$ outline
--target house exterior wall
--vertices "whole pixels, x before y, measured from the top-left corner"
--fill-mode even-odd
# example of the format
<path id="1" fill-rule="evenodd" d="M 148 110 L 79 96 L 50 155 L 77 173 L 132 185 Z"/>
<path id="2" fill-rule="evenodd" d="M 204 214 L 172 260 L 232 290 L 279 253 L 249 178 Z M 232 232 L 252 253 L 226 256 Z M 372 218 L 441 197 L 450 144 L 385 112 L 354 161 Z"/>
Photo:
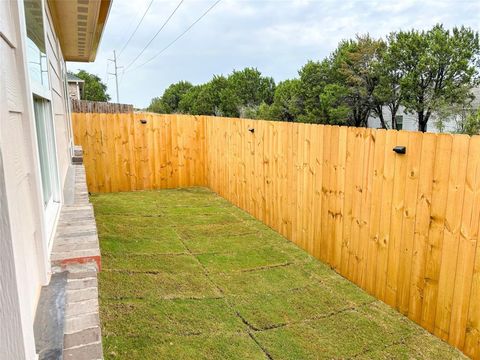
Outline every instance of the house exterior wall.
<path id="1" fill-rule="evenodd" d="M 71 129 L 71 120 L 69 110 L 69 104 L 66 77 L 66 67 L 60 47 L 59 41 L 52 24 L 53 24 L 48 6 L 46 6 L 46 14 L 47 54 L 49 65 L 50 82 L 52 91 L 52 97 L 53 113 L 55 124 L 55 130 L 60 178 L 61 182 L 61 188 L 63 189 L 68 168 L 70 164 L 71 154 L 71 149 L 73 145 L 73 140 Z"/>
<path id="2" fill-rule="evenodd" d="M 68 90 L 69 96 L 71 99 L 80 100 L 80 87 L 78 83 L 74 82 L 69 82 L 68 85 Z"/>
<path id="3" fill-rule="evenodd" d="M 403 116 L 403 126 L 402 130 L 414 131 L 418 131 L 418 126 L 417 115 L 413 113 L 407 113 L 402 105 L 396 114 Z M 379 118 L 375 117 L 371 115 L 368 120 L 368 128 L 381 128 L 381 124 Z M 430 132 L 437 133 L 441 131 L 436 127 L 435 122 L 435 115 L 432 116 L 427 125 L 427 131 Z M 445 129 L 443 129 L 443 132 L 455 132 L 455 119 L 451 118 L 450 121 L 445 122 Z M 390 111 L 387 107 L 383 107 L 383 115 L 386 122 L 388 128 L 391 128 L 391 115 Z"/>
<path id="4" fill-rule="evenodd" d="M 403 130 L 417 130 L 418 128 L 417 122 L 415 114 L 404 113 L 404 108 L 401 106 L 398 111 L 397 115 L 403 115 Z M 381 124 L 379 118 L 375 117 L 371 115 L 368 120 L 368 128 L 381 128 Z M 387 107 L 383 107 L 383 115 L 388 128 L 391 128 L 391 115 L 390 111 Z"/>
<path id="5" fill-rule="evenodd" d="M 10 225 L 10 221 L 7 204 L 6 189 L 3 167 L 3 158 L 0 147 L 0 251 L 0 270 L 2 275 L 0 278 L 0 324 L 4 324 L 0 328 L 0 358 L 8 358 L 10 354 L 17 354 L 17 359 L 25 359 L 28 352 L 28 347 L 33 344 L 27 344 L 22 340 L 31 333 L 23 334 L 22 327 L 21 310 L 17 278 L 14 260 L 12 237 Z"/>
<path id="6" fill-rule="evenodd" d="M 23 1 L 0 1 L 0 178 L 0 278 L 0 359 L 32 359 L 36 358 L 33 330 L 33 322 L 41 286 L 48 284 L 50 269 L 49 260 L 50 252 L 47 239 L 53 235 L 54 231 L 47 233 L 42 198 L 41 179 L 33 105 L 32 91 L 30 87 L 26 56 L 26 34 Z M 63 189 L 70 160 L 71 129 L 65 83 L 65 66 L 56 35 L 50 20 L 48 8 L 46 8 L 45 24 L 47 36 L 48 71 L 51 87 L 51 100 L 53 111 L 59 179 Z"/>
<path id="7" fill-rule="evenodd" d="M 404 107 L 400 105 L 397 115 L 403 115 L 403 130 L 416 131 L 418 130 L 418 126 L 417 115 L 414 113 L 407 113 Z M 455 132 L 457 118 L 453 116 L 446 121 L 445 120 L 443 132 L 447 133 L 451 133 Z M 478 87 L 472 89 L 473 100 L 470 105 L 472 109 L 476 110 L 476 109 L 480 108 L 480 88 Z M 433 113 L 431 118 L 427 124 L 427 131 L 430 132 L 436 133 L 440 132 L 435 123 L 436 117 L 435 113 Z M 368 118 L 368 128 L 381 128 L 380 119 L 372 115 Z M 391 114 L 388 107 L 383 107 L 383 115 L 389 129 L 391 126 Z"/>

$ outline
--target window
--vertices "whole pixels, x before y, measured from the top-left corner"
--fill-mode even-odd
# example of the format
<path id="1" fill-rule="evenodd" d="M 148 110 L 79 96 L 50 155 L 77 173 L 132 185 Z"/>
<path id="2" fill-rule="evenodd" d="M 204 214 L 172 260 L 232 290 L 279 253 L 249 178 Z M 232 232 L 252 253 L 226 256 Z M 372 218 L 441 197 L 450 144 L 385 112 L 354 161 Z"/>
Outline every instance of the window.
<path id="1" fill-rule="evenodd" d="M 64 106 L 66 116 L 66 120 L 68 139 L 69 149 L 71 158 L 74 154 L 73 131 L 71 119 L 70 101 L 69 98 L 68 89 L 67 74 L 64 63 L 60 61 L 60 66 L 61 70 L 63 86 Z"/>
<path id="2" fill-rule="evenodd" d="M 46 47 L 45 34 L 43 20 L 43 5 L 42 0 L 25 0 L 24 2 L 27 37 L 27 56 L 29 75 L 33 91 L 40 95 L 49 90 L 48 69 L 48 65 L 46 53 Z"/>
<path id="3" fill-rule="evenodd" d="M 54 135 L 54 125 L 52 119 L 50 102 L 34 96 L 34 103 L 35 123 L 37 135 L 37 139 L 41 174 L 44 206 L 47 208 L 52 202 L 58 201 L 57 185 L 58 181 L 57 174 L 57 168 L 55 142 Z"/>
<path id="4" fill-rule="evenodd" d="M 39 167 L 41 178 L 41 185 L 47 235 L 47 245 L 51 236 L 56 217 L 59 209 L 60 196 L 54 123 L 52 113 L 50 84 L 49 79 L 45 29 L 44 24 L 44 0 L 24 0 L 26 32 L 27 37 L 26 41 L 28 69 L 30 84 L 32 90 L 34 117 L 38 149 Z"/>
<path id="5" fill-rule="evenodd" d="M 395 116 L 396 126 L 396 130 L 402 130 L 403 128 L 403 115 L 397 115 Z"/>

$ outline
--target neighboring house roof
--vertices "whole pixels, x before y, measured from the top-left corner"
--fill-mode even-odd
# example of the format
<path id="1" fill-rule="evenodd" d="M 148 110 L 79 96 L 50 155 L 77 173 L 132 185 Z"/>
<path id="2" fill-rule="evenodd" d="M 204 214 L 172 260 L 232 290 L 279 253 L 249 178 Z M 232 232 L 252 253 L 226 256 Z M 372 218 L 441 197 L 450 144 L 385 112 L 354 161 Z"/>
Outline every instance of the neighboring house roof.
<path id="1" fill-rule="evenodd" d="M 78 77 L 73 74 L 69 73 L 67 73 L 67 82 L 73 82 L 78 83 L 82 82 L 83 84 L 84 80 Z"/>
<path id="2" fill-rule="evenodd" d="M 64 58 L 67 61 L 90 62 L 94 61 L 111 5 L 111 0 L 47 0 L 56 32 L 58 36 Z"/>

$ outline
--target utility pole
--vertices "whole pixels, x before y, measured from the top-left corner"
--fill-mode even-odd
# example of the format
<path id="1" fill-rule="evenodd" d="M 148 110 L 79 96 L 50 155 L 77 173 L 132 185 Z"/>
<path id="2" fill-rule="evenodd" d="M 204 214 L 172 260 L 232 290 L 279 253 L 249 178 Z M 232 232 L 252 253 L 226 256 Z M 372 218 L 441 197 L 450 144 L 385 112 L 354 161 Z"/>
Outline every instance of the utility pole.
<path id="1" fill-rule="evenodd" d="M 118 69 L 122 68 L 124 66 L 117 66 L 117 61 L 116 52 L 114 49 L 113 54 L 113 59 L 108 59 L 108 61 L 112 61 L 114 64 L 114 73 L 108 73 L 115 76 L 116 88 L 116 99 L 118 104 L 119 102 L 119 96 L 118 77 Z"/>

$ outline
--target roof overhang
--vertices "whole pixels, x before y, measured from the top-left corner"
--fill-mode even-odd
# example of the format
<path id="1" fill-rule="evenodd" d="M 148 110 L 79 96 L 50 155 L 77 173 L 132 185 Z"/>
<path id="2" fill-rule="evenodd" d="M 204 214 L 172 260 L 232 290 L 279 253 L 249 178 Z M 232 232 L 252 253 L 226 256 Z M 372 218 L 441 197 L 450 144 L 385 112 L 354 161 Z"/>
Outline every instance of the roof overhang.
<path id="1" fill-rule="evenodd" d="M 79 83 L 83 83 L 86 81 L 82 80 L 70 79 L 66 81 L 68 82 L 66 83 L 73 83 L 77 84 Z"/>
<path id="2" fill-rule="evenodd" d="M 67 61 L 90 62 L 94 61 L 96 56 L 101 37 L 103 33 L 111 5 L 112 0 L 47 0 L 56 32 L 59 39 L 64 59 Z"/>

